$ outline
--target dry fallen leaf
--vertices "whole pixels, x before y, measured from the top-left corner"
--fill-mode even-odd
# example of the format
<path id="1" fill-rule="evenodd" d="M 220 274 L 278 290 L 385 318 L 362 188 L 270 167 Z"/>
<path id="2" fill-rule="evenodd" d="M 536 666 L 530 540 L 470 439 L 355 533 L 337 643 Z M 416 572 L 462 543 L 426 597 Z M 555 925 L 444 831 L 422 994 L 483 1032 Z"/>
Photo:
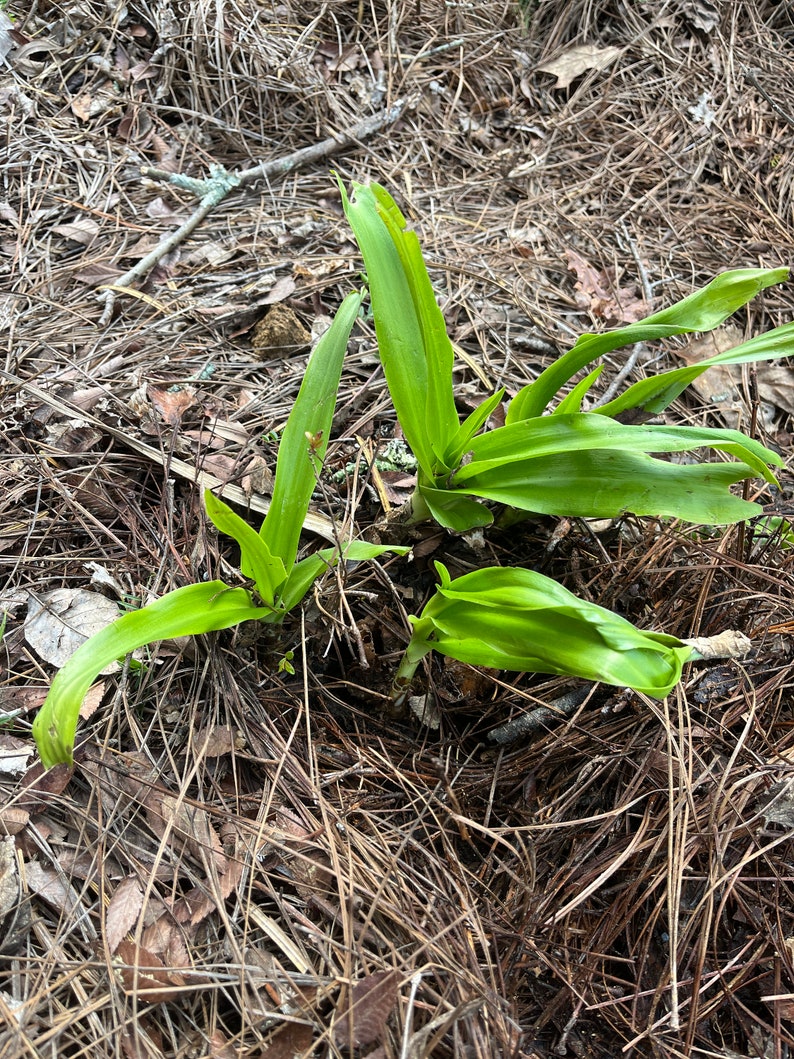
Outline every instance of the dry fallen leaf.
<path id="1" fill-rule="evenodd" d="M 92 94 L 87 91 L 74 96 L 71 103 L 71 109 L 73 114 L 79 119 L 87 122 L 91 114 L 93 99 Z"/>
<path id="2" fill-rule="evenodd" d="M 186 985 L 184 977 L 176 971 L 166 967 L 159 957 L 133 942 L 124 939 L 120 942 L 114 962 L 114 967 L 121 980 L 126 995 L 134 996 L 140 1001 L 151 1003 L 161 1003 L 173 1001 L 179 996 L 179 987 Z"/>
<path id="3" fill-rule="evenodd" d="M 100 225 L 92 218 L 80 217 L 73 222 L 57 225 L 52 228 L 52 232 L 63 236 L 73 242 L 88 246 L 94 241 L 99 231 Z"/>
<path id="4" fill-rule="evenodd" d="M 105 937 L 110 953 L 115 953 L 124 937 L 131 929 L 137 920 L 143 904 L 143 893 L 137 877 L 129 877 L 121 881 L 116 889 L 108 905 L 105 928 Z"/>
<path id="5" fill-rule="evenodd" d="M 704 402 L 716 404 L 725 423 L 731 427 L 737 427 L 744 408 L 744 402 L 738 385 L 741 381 L 742 369 L 740 365 L 717 364 L 711 367 L 691 383 L 691 387 Z M 741 343 L 743 335 L 734 324 L 728 324 L 688 342 L 677 354 L 687 365 L 693 365 L 730 349 Z"/>
<path id="6" fill-rule="evenodd" d="M 13 775 L 24 773 L 28 766 L 28 759 L 33 753 L 33 746 L 28 742 L 0 731 L 0 774 Z"/>
<path id="7" fill-rule="evenodd" d="M 0 839 L 0 955 L 10 956 L 19 951 L 30 927 L 30 910 L 28 901 L 22 899 L 15 842 L 11 836 Z"/>
<path id="8" fill-rule="evenodd" d="M 64 873 L 58 872 L 54 869 L 43 865 L 39 861 L 33 860 L 27 863 L 25 870 L 25 878 L 29 889 L 66 918 L 71 921 L 80 906 L 80 900 L 75 890 L 69 883 Z"/>
<path id="9" fill-rule="evenodd" d="M 423 725 L 435 731 L 439 729 L 441 722 L 441 713 L 434 698 L 426 693 L 418 696 L 410 696 L 408 701 L 411 712 L 418 720 Z"/>
<path id="10" fill-rule="evenodd" d="M 237 888 L 242 878 L 243 866 L 242 860 L 230 860 L 227 871 L 219 876 L 217 882 L 211 889 L 205 886 L 195 887 L 172 904 L 171 913 L 176 923 L 196 925 L 217 909 L 218 903 L 226 901 Z"/>
<path id="11" fill-rule="evenodd" d="M 167 836 L 175 850 L 191 854 L 198 864 L 205 866 L 210 856 L 214 861 L 216 869 L 220 874 L 226 872 L 228 865 L 219 837 L 211 822 L 209 814 L 204 810 L 164 791 L 154 789 L 147 794 L 145 800 L 148 820 L 154 832 L 161 838 Z"/>
<path id="12" fill-rule="evenodd" d="M 162 420 L 172 426 L 178 426 L 185 412 L 195 404 L 195 391 L 189 387 L 185 387 L 178 390 L 164 389 L 150 385 L 147 388 L 148 398 Z"/>
<path id="13" fill-rule="evenodd" d="M 10 32 L 14 27 L 14 23 L 4 12 L 0 11 L 0 61 L 4 60 L 15 44 Z"/>
<path id="14" fill-rule="evenodd" d="M 703 401 L 717 406 L 721 417 L 726 426 L 739 429 L 750 414 L 741 387 L 743 365 L 715 364 L 690 384 Z M 794 368 L 788 363 L 762 362 L 755 367 L 758 392 L 761 401 L 794 415 Z M 696 364 L 709 357 L 725 352 L 742 343 L 744 339 L 741 330 L 731 323 L 688 342 L 677 354 L 688 365 Z"/>
<path id="15" fill-rule="evenodd" d="M 28 824 L 30 819 L 30 815 L 27 811 L 16 806 L 7 806 L 0 806 L 0 835 L 14 835 L 20 833 Z"/>
<path id="16" fill-rule="evenodd" d="M 577 77 L 591 69 L 603 69 L 616 60 L 621 54 L 623 49 L 612 46 L 604 48 L 599 48 L 593 45 L 582 45 L 570 49 L 551 61 L 537 67 L 538 71 L 550 74 L 558 78 L 554 88 L 559 89 L 567 88 Z"/>
<path id="17" fill-rule="evenodd" d="M 39 708 L 43 704 L 48 691 L 47 687 L 28 686 L 30 687 L 6 687 L 0 688 L 0 715 L 16 714 L 16 710 L 23 713 Z"/>
<path id="18" fill-rule="evenodd" d="M 24 625 L 25 637 L 30 647 L 45 661 L 60 668 L 89 637 L 104 628 L 119 617 L 119 607 L 111 600 L 101 594 L 83 589 L 69 589 L 61 588 L 35 596 L 31 593 L 28 605 L 28 613 Z M 109 673 L 119 668 L 115 663 L 102 672 Z"/>
<path id="19" fill-rule="evenodd" d="M 239 748 L 238 740 L 243 738 L 241 733 L 228 725 L 212 725 L 197 730 L 193 737 L 193 744 L 195 751 L 203 757 L 212 758 L 220 757 L 232 753 L 235 748 Z"/>
<path id="20" fill-rule="evenodd" d="M 0 838 L 0 921 L 7 917 L 11 909 L 16 905 L 20 890 L 14 839 L 10 837 Z"/>
<path id="21" fill-rule="evenodd" d="M 337 1045 L 342 1047 L 346 1045 L 360 1048 L 379 1042 L 385 1034 L 386 1022 L 396 1003 L 398 992 L 398 974 L 394 971 L 380 971 L 367 976 L 353 985 L 351 990 L 350 1007 L 334 1024 L 334 1039 Z"/>
<path id="22" fill-rule="evenodd" d="M 51 806 L 67 786 L 73 773 L 75 767 L 63 764 L 45 770 L 39 760 L 31 766 L 26 772 L 15 800 L 16 805 L 33 815 Z"/>
<path id="23" fill-rule="evenodd" d="M 757 370 L 757 380 L 759 395 L 762 401 L 766 402 L 790 414 L 794 414 L 794 368 L 789 360 L 781 363 L 766 362 L 758 365 Z"/>
<path id="24" fill-rule="evenodd" d="M 683 12 L 694 28 L 706 34 L 710 33 L 719 23 L 719 8 L 710 0 L 685 0 L 682 6 Z"/>
<path id="25" fill-rule="evenodd" d="M 274 305 L 283 301 L 293 294 L 296 288 L 296 284 L 292 276 L 284 276 L 278 279 L 262 300 L 262 304 Z"/>
<path id="26" fill-rule="evenodd" d="M 696 650 L 704 660 L 731 658 L 743 658 L 753 649 L 752 641 L 741 632 L 733 630 L 725 630 L 724 632 L 711 636 L 686 639 L 681 640 Z"/>
<path id="27" fill-rule="evenodd" d="M 182 928 L 173 921 L 173 917 L 169 913 L 161 916 L 147 927 L 143 932 L 141 939 L 142 946 L 148 951 L 160 957 L 166 966 L 179 969 L 190 967 L 190 956 L 184 941 Z"/>
<path id="28" fill-rule="evenodd" d="M 788 832 L 794 831 L 794 780 L 784 779 L 772 785 L 764 797 L 764 804 L 759 807 L 758 811 L 767 827 L 772 823 L 780 825 Z"/>
<path id="29" fill-rule="evenodd" d="M 240 1053 L 232 1041 L 224 1036 L 220 1030 L 214 1030 L 209 1037 L 209 1054 L 212 1059 L 238 1059 Z M 300 1054 L 306 1049 L 302 1049 L 295 1054 Z"/>
<path id="30" fill-rule="evenodd" d="M 312 1027 L 299 1023 L 285 1023 L 278 1027 L 264 1043 L 264 1050 L 261 1054 L 266 1055 L 268 1059 L 295 1059 L 295 1057 L 310 1054 L 314 1033 Z"/>
<path id="31" fill-rule="evenodd" d="M 636 322 L 648 314 L 649 308 L 643 299 L 638 297 L 635 285 L 631 283 L 624 287 L 620 287 L 617 278 L 611 278 L 604 270 L 598 270 L 573 250 L 565 250 L 569 270 L 578 277 L 574 287 L 577 292 L 577 303 L 593 315 L 602 319 L 609 324 L 628 324 Z"/>

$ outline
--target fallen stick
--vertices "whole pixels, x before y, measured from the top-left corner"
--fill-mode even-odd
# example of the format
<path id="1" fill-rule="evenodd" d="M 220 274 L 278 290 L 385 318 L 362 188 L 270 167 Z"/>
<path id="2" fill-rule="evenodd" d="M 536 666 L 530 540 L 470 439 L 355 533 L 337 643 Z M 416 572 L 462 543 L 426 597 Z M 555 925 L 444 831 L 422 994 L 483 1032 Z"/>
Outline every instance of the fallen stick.
<path id="1" fill-rule="evenodd" d="M 524 736 L 533 736 L 537 734 L 545 734 L 557 723 L 572 716 L 593 690 L 592 685 L 575 689 L 552 701 L 549 705 L 536 708 L 530 712 L 520 714 L 508 722 L 490 731 L 487 736 L 490 741 L 503 745 L 511 743 Z"/>
<path id="2" fill-rule="evenodd" d="M 366 139 L 397 120 L 413 100 L 406 98 L 397 101 L 391 108 L 367 119 L 356 126 L 285 156 L 233 174 L 221 166 L 211 166 L 209 178 L 198 179 L 179 174 L 168 173 L 151 167 L 142 167 L 141 172 L 144 177 L 165 182 L 184 190 L 188 190 L 200 198 L 199 205 L 180 227 L 162 239 L 158 245 L 114 283 L 101 287 L 99 297 L 104 306 L 98 325 L 103 328 L 110 323 L 117 295 L 127 292 L 167 254 L 183 242 L 219 203 L 233 190 L 253 183 L 258 180 L 281 175 L 331 156 Z"/>
<path id="3" fill-rule="evenodd" d="M 167 475 L 173 475 L 214 491 L 229 501 L 266 516 L 270 508 L 270 500 L 257 494 L 248 495 L 237 485 L 223 482 L 215 476 L 136 439 L 128 432 L 116 428 L 88 412 L 79 408 L 0 368 L 0 376 L 17 389 L 23 391 L 57 411 L 69 420 L 79 420 L 116 439 L 133 451 L 162 466 Z M 323 538 L 333 544 L 337 544 L 340 538 L 341 528 L 325 515 L 308 512 L 303 522 L 303 528 Z"/>

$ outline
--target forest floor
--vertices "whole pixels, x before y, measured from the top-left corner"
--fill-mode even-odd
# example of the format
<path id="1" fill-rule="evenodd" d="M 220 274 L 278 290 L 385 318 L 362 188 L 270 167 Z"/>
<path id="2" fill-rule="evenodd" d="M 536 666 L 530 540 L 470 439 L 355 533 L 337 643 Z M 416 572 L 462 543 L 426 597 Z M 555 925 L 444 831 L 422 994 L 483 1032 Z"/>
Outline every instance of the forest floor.
<path id="1" fill-rule="evenodd" d="M 598 0 L 477 0 L 264 0 L 10 2 L 0 17 L 3 188 L 0 197 L 0 317 L 3 321 L 0 606 L 5 613 L 0 706 L 0 1057 L 379 1057 L 787 1057 L 794 1044 L 794 560 L 790 522 L 794 377 L 786 363 L 706 375 L 668 410 L 667 421 L 748 429 L 785 458 L 779 493 L 751 485 L 769 517 L 743 526 L 693 528 L 670 520 L 625 518 L 603 527 L 542 517 L 474 540 L 423 530 L 410 561 L 393 558 L 328 578 L 276 634 L 251 627 L 155 647 L 143 667 L 105 675 L 84 706 L 74 769 L 42 770 L 29 729 L 64 651 L 34 634 L 31 614 L 81 590 L 89 607 L 131 608 L 191 581 L 232 574 L 234 550 L 207 525 L 196 470 L 227 483 L 258 523 L 274 465 L 275 443 L 301 382 L 312 334 L 360 281 L 361 263 L 332 177 L 385 184 L 418 230 L 456 349 L 456 393 L 462 413 L 498 385 L 512 395 L 582 333 L 616 327 L 674 302 L 727 268 L 794 264 L 794 8 L 791 3 Z M 752 639 L 753 653 L 739 661 L 691 664 L 666 702 L 568 678 L 483 672 L 434 658 L 416 681 L 434 702 L 433 717 L 393 716 L 387 693 L 410 626 L 434 583 L 434 558 L 458 572 L 488 563 L 532 566 L 643 627 L 689 637 L 738 628 Z M 369 468 L 398 431 L 368 322 L 352 338 L 324 477 L 312 510 L 365 531 L 410 494 L 410 472 Z M 182 243 L 140 278 L 124 274 L 196 209 L 191 193 L 140 173 L 141 165 L 202 178 L 214 163 L 233 171 L 281 160 L 382 113 L 382 126 L 229 194 Z M 711 337 L 642 347 L 632 378 L 794 320 L 794 287 L 772 287 Z M 582 688 L 574 713 L 498 742 L 504 724 Z M 621 352 L 609 357 L 603 387 L 626 362 Z"/>

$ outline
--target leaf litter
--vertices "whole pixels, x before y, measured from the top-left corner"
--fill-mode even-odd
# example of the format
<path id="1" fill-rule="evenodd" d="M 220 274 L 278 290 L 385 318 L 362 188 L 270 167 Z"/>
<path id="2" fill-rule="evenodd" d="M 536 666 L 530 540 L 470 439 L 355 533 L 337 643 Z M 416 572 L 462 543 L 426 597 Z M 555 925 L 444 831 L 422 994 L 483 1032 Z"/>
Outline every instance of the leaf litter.
<path id="1" fill-rule="evenodd" d="M 600 531 L 533 522 L 485 541 L 496 562 L 532 564 L 636 622 L 693 638 L 743 628 L 754 644 L 745 660 L 700 664 L 664 706 L 572 682 L 481 673 L 470 681 L 440 663 L 425 674 L 438 728 L 383 711 L 389 680 L 408 635 L 403 613 L 419 608 L 431 586 L 432 559 L 452 556 L 459 572 L 485 560 L 465 542 L 420 538 L 413 564 L 331 578 L 285 635 L 297 673 L 278 672 L 285 645 L 246 629 L 158 653 L 141 668 L 113 674 L 82 728 L 76 768 L 43 772 L 13 741 L 2 783 L 0 914 L 30 902 L 0 955 L 0 1055 L 91 1052 L 111 1056 L 469 1056 L 782 1054 L 793 1046 L 789 788 L 792 746 L 792 556 L 782 545 L 791 514 L 791 370 L 765 365 L 758 372 L 760 439 L 777 445 L 788 465 L 768 515 L 783 520 L 777 531 L 692 529 L 626 519 Z M 119 295 L 111 325 L 99 328 L 95 286 L 112 281 L 191 213 L 186 193 L 138 176 L 141 164 L 203 177 L 211 161 L 237 171 L 340 134 L 401 96 L 414 100 L 395 125 L 334 159 L 344 179 L 389 181 L 418 216 L 459 363 L 460 395 L 483 395 L 482 377 L 515 393 L 575 337 L 650 296 L 655 310 L 726 268 L 794 261 L 790 135 L 791 27 L 786 5 L 564 3 L 517 6 L 387 3 L 362 19 L 359 3 L 262 4 L 233 0 L 219 24 L 200 3 L 121 9 L 44 2 L 4 22 L 0 106 L 9 129 L 0 250 L 7 351 L 3 387 L 3 596 L 7 612 L 0 701 L 23 745 L 54 664 L 26 642 L 24 607 L 31 595 L 96 588 L 132 604 L 235 562 L 206 530 L 191 471 L 212 459 L 254 509 L 305 366 L 305 338 L 359 280 L 357 260 L 324 162 L 231 195 L 131 294 Z M 326 533 L 347 516 L 366 530 L 403 485 L 372 472 L 380 444 L 396 436 L 366 321 L 351 345 L 327 475 L 319 484 L 315 514 Z M 749 335 L 794 318 L 794 298 L 787 287 L 768 292 L 735 323 Z M 676 402 L 677 421 L 716 423 L 724 410 L 711 391 Z M 537 710 L 549 710 L 523 737 L 499 744 L 490 734 Z M 634 373 L 690 354 L 673 343 L 644 350 Z M 277 342 L 260 327 L 271 304 L 292 313 Z M 736 375 L 732 399 L 748 423 L 754 398 L 749 379 Z M 91 562 L 107 571 L 113 584 L 91 585 Z"/>

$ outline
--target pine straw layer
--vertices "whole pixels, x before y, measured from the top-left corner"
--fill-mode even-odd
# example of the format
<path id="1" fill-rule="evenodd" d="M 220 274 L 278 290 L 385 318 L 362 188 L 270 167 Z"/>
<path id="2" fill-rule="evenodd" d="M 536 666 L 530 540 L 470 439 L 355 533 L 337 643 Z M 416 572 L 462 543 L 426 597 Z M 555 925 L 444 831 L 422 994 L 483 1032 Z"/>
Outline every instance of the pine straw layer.
<path id="1" fill-rule="evenodd" d="M 438 731 L 386 713 L 383 694 L 406 635 L 405 617 L 429 591 L 433 553 L 465 569 L 483 558 L 431 535 L 414 565 L 353 571 L 345 585 L 331 580 L 276 642 L 245 629 L 194 644 L 162 644 L 146 671 L 107 678 L 103 705 L 83 725 L 74 777 L 2 766 L 3 826 L 15 837 L 0 863 L 0 1056 L 408 1056 L 783 1056 L 794 1043 L 794 950 L 791 779 L 794 768 L 792 553 L 779 538 L 631 523 L 598 538 L 576 527 L 552 550 L 548 524 L 488 539 L 485 559 L 536 565 L 641 624 L 685 636 L 743 628 L 757 645 L 746 663 L 694 667 L 665 706 L 597 688 L 559 727 L 498 748 L 487 733 L 576 683 L 479 675 L 435 663 L 431 675 L 442 709 Z M 139 181 L 141 163 L 202 175 L 211 162 L 245 167 L 310 144 L 409 94 L 417 101 L 396 127 L 334 160 L 343 177 L 385 181 L 417 218 L 454 338 L 478 370 L 460 366 L 461 407 L 489 383 L 516 390 L 574 334 L 614 324 L 577 293 L 566 254 L 574 250 L 612 285 L 664 304 L 727 266 L 788 264 L 792 254 L 792 4 L 527 2 L 523 16 L 509 3 L 398 2 L 114 4 L 41 2 L 14 23 L 16 49 L 0 80 L 5 131 L 1 258 L 7 370 L 160 450 L 256 488 L 274 453 L 264 434 L 282 425 L 300 381 L 306 351 L 260 358 L 249 331 L 270 301 L 284 298 L 309 327 L 356 283 L 359 265 L 325 164 L 228 199 L 101 331 L 93 288 L 116 278 L 194 208 L 189 195 Z M 193 489 L 84 421 L 67 419 L 10 382 L 4 392 L 3 605 L 7 610 L 1 711 L 23 708 L 3 758 L 30 750 L 29 724 L 52 672 L 25 643 L 23 622 L 29 593 L 88 585 L 95 562 L 116 582 L 103 590 L 136 601 L 226 569 Z M 330 470 L 395 429 L 369 334 L 351 347 Z M 560 89 L 539 66 L 580 44 L 623 48 L 617 61 Z M 365 527 L 379 512 L 361 480 L 345 488 L 329 476 L 320 505 Z M 793 298 L 786 288 L 768 292 L 739 319 L 751 333 L 792 318 Z M 790 463 L 791 419 L 779 408 L 764 423 Z M 297 677 L 275 676 L 278 658 L 294 648 Z M 680 404 L 678 415 L 712 422 L 713 410 Z M 17 865 L 30 904 L 13 909 Z"/>

